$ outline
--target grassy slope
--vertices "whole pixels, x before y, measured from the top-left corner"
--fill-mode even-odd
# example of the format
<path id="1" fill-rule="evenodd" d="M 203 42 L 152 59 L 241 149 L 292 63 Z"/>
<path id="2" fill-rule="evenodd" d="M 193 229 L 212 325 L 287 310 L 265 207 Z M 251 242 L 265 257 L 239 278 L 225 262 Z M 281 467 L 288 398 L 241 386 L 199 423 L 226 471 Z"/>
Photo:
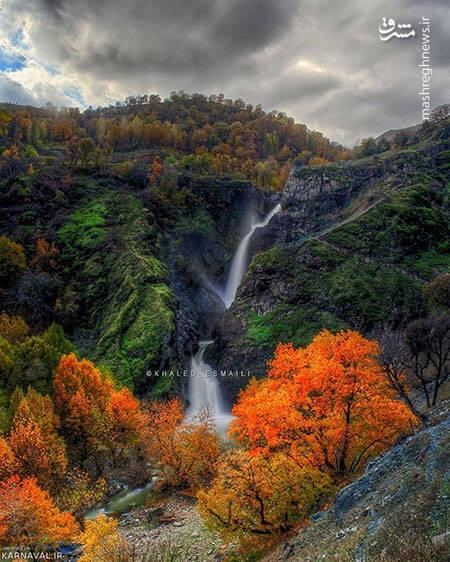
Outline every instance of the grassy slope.
<path id="1" fill-rule="evenodd" d="M 166 355 L 166 348 L 174 327 L 173 297 L 167 283 L 167 273 L 164 265 L 159 258 L 159 235 L 152 215 L 143 209 L 142 204 L 132 194 L 99 189 L 98 193 L 80 202 L 57 233 L 62 249 L 68 275 L 73 275 L 77 278 L 84 293 L 91 327 L 95 333 L 94 342 L 81 342 L 81 346 L 101 365 L 111 370 L 120 382 L 131 387 L 142 382 L 147 368 L 157 366 Z"/>

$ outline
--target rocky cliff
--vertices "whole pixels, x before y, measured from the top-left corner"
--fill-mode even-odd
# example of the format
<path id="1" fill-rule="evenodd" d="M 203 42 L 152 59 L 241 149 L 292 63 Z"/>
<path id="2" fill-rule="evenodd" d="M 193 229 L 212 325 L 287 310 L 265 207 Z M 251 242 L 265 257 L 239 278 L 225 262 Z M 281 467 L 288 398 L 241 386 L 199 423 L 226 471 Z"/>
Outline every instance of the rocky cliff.
<path id="1" fill-rule="evenodd" d="M 423 312 L 421 287 L 425 281 L 449 266 L 448 248 L 442 241 L 448 239 L 448 201 L 446 176 L 449 159 L 449 126 L 441 126 L 431 135 L 408 147 L 361 160 L 319 167 L 295 167 L 281 196 L 282 211 L 273 220 L 262 238 L 253 243 L 253 259 L 233 305 L 222 317 L 216 333 L 216 344 L 211 350 L 211 360 L 223 369 L 242 370 L 261 377 L 266 371 L 266 363 L 278 342 L 291 340 L 297 345 L 308 343 L 313 335 L 323 328 L 335 329 L 352 327 L 368 333 L 380 324 L 388 323 L 397 328 Z M 230 400 L 234 399 L 239 388 L 247 383 L 246 377 L 225 379 L 223 383 Z"/>

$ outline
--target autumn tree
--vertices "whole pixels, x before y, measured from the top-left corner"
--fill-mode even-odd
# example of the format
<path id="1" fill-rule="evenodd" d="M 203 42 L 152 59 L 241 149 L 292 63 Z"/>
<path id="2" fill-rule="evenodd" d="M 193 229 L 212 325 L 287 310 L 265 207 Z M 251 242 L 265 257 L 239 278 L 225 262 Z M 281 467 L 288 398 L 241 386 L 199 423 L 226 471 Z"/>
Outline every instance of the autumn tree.
<path id="1" fill-rule="evenodd" d="M 0 161 L 0 170 L 1 174 L 5 177 L 11 182 L 15 181 L 24 173 L 26 169 L 26 165 L 18 148 L 17 144 L 12 144 L 11 146 L 3 151 L 1 160 Z"/>
<path id="2" fill-rule="evenodd" d="M 102 472 L 106 460 L 114 467 L 125 461 L 133 449 L 140 444 L 144 424 L 144 420 L 139 403 L 127 389 L 116 390 L 112 381 L 86 359 L 79 361 L 73 353 L 62 357 L 56 370 L 54 378 L 55 402 L 61 417 L 62 431 L 78 460 L 94 459 L 98 470 Z"/>
<path id="3" fill-rule="evenodd" d="M 327 164 L 327 162 L 324 158 L 315 156 L 315 157 L 310 158 L 309 162 L 307 163 L 311 166 L 322 166 Z"/>
<path id="4" fill-rule="evenodd" d="M 18 472 L 19 463 L 16 457 L 7 440 L 0 434 L 0 481 L 8 478 L 12 476 Z"/>
<path id="5" fill-rule="evenodd" d="M 101 502 L 105 495 L 107 486 L 105 480 L 101 478 L 95 480 L 84 470 L 78 467 L 73 467 L 67 471 L 61 487 L 56 497 L 56 501 L 59 508 L 73 514 L 77 520 L 81 519 L 87 510 Z"/>
<path id="6" fill-rule="evenodd" d="M 0 109 L 0 133 L 1 135 L 5 135 L 7 133 L 7 129 L 8 125 L 11 121 L 12 117 L 11 114 L 6 111 L 2 109 L 1 111 Z"/>
<path id="7" fill-rule="evenodd" d="M 0 335 L 0 380 L 3 387 L 7 387 L 8 382 L 10 379 L 15 366 L 14 353 L 14 346 L 7 339 Z"/>
<path id="8" fill-rule="evenodd" d="M 53 402 L 49 396 L 43 396 L 30 387 L 27 392 L 19 402 L 14 412 L 13 425 L 9 439 L 9 443 L 18 461 L 18 472 L 22 477 L 35 476 L 41 486 L 53 493 L 60 487 L 68 467 L 65 442 L 58 433 L 60 421 L 54 411 Z"/>
<path id="9" fill-rule="evenodd" d="M 74 353 L 61 357 L 53 379 L 55 403 L 61 418 L 62 430 L 67 441 L 71 445 L 79 460 L 84 460 L 91 454 L 99 451 L 106 429 L 106 423 L 105 414 L 113 386 L 112 382 L 101 373 L 91 362 L 86 359 L 79 361 Z"/>
<path id="10" fill-rule="evenodd" d="M 146 420 L 141 410 L 139 402 L 128 389 L 124 388 L 117 391 L 112 392 L 108 402 L 106 413 L 108 429 L 107 442 L 111 460 L 113 466 L 117 466 L 124 462 L 132 451 L 141 445 L 142 441 L 142 436 L 145 429 Z"/>
<path id="11" fill-rule="evenodd" d="M 40 488 L 34 478 L 27 478 L 22 480 L 19 476 L 14 476 L 0 483 L 0 546 L 16 545 L 25 546 L 32 546 L 47 545 L 63 541 L 70 541 L 74 539 L 78 529 L 74 518 L 68 513 L 61 512 L 55 505 L 48 493 Z"/>
<path id="12" fill-rule="evenodd" d="M 209 489 L 200 491 L 198 495 L 199 501 L 199 510 L 209 527 L 220 531 L 226 539 L 244 538 L 250 535 L 262 536 L 286 532 L 310 513 L 312 509 L 317 508 L 321 499 L 331 491 L 331 481 L 328 475 L 314 468 L 308 467 L 302 468 L 293 460 L 284 454 L 278 453 L 269 457 L 255 456 L 242 449 L 228 451 L 218 463 L 217 473 Z"/>
<path id="13" fill-rule="evenodd" d="M 158 463 L 165 484 L 172 486 L 190 486 L 195 488 L 206 482 L 212 477 L 220 450 L 219 438 L 215 431 L 211 420 L 206 412 L 191 421 L 183 423 L 184 417 L 183 407 L 180 399 L 173 399 L 166 402 L 154 402 L 150 404 L 147 413 L 147 432 L 145 436 L 148 455 L 153 461 Z"/>
<path id="14" fill-rule="evenodd" d="M 88 137 L 78 138 L 74 137 L 68 145 L 67 155 L 70 165 L 75 169 L 83 169 L 98 168 L 104 165 L 109 154 L 109 149 L 107 146 L 103 147 L 99 147 L 92 138 Z"/>
<path id="15" fill-rule="evenodd" d="M 59 253 L 54 243 L 50 243 L 42 238 L 38 238 L 36 241 L 35 255 L 29 264 L 37 270 L 42 271 L 54 272 L 58 267 L 58 257 Z"/>
<path id="16" fill-rule="evenodd" d="M 50 483 L 51 476 L 50 459 L 49 452 L 46 446 L 39 427 L 33 420 L 21 421 L 15 423 L 8 440 L 10 447 L 18 461 L 18 474 L 23 477 L 35 476 L 39 482 L 41 486 Z"/>
<path id="17" fill-rule="evenodd" d="M 23 272 L 25 270 L 26 264 L 24 249 L 22 245 L 16 243 L 5 236 L 0 236 L 0 284 L 4 287 L 12 285 Z"/>
<path id="18" fill-rule="evenodd" d="M 85 530 L 79 535 L 78 540 L 83 546 L 83 554 L 78 562 L 129 562 L 131 558 L 130 553 L 130 545 L 120 533 L 117 520 L 103 515 L 99 515 L 95 519 L 86 521 Z"/>
<path id="19" fill-rule="evenodd" d="M 269 376 L 266 380 L 252 382 L 243 392 L 232 412 L 237 418 L 232 424 L 232 433 L 254 453 L 271 454 L 281 451 L 289 455 L 302 467 L 316 467 L 327 471 L 335 477 L 345 477 L 361 469 L 366 461 L 394 443 L 400 434 L 408 431 L 418 420 L 397 397 L 395 392 L 387 382 L 380 364 L 376 361 L 377 344 L 352 331 L 343 331 L 335 335 L 325 330 L 315 337 L 311 344 L 304 348 L 295 349 L 291 344 L 281 344 L 277 347 L 274 358 L 269 365 Z"/>
<path id="20" fill-rule="evenodd" d="M 10 316 L 3 311 L 0 315 L 0 336 L 6 339 L 9 343 L 15 344 L 24 341 L 29 332 L 29 328 L 27 324 L 24 319 L 19 316 Z"/>
<path id="21" fill-rule="evenodd" d="M 154 186 L 158 184 L 162 174 L 163 170 L 163 165 L 159 156 L 156 156 L 152 163 L 151 168 L 151 170 L 149 178 L 150 184 Z"/>

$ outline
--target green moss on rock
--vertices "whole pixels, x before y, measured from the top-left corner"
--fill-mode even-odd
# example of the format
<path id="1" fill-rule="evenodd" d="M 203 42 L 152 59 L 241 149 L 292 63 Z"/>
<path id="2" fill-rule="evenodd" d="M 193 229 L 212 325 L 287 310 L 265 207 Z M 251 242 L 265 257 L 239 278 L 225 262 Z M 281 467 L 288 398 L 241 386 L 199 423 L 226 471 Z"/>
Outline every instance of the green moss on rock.
<path id="1" fill-rule="evenodd" d="M 271 311 L 262 315 L 252 313 L 248 322 L 247 338 L 252 345 L 265 346 L 273 350 L 278 343 L 292 342 L 296 347 L 308 344 L 317 333 L 323 329 L 328 329 L 333 332 L 347 327 L 346 323 L 328 312 L 320 310 L 313 306 L 300 306 L 293 308 L 285 304 L 281 304 Z"/>

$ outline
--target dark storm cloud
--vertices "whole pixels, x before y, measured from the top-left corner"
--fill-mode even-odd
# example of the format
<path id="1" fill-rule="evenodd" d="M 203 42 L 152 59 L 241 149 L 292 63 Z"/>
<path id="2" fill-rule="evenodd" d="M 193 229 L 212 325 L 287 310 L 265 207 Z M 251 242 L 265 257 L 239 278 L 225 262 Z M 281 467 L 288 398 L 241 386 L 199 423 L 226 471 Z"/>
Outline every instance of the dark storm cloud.
<path id="1" fill-rule="evenodd" d="M 5 12 L 19 25 L 24 13 L 30 23 L 27 36 L 34 59 L 59 68 L 62 78 L 73 80 L 88 103 L 104 105 L 134 93 L 157 92 L 164 96 L 175 90 L 215 93 L 224 92 L 227 97 L 240 97 L 253 104 L 262 103 L 266 109 L 278 109 L 342 142 L 351 143 L 363 136 L 380 134 L 384 130 L 417 123 L 421 119 L 418 92 L 420 88 L 420 38 L 419 19 L 424 15 L 432 19 L 432 105 L 444 102 L 449 90 L 449 6 L 447 1 L 391 0 L 229 0 L 74 0 L 5 0 Z M 378 29 L 382 17 L 393 17 L 399 22 L 412 23 L 417 31 L 414 38 L 383 43 L 379 40 Z M 42 94 L 44 87 L 35 76 L 22 72 L 20 81 L 28 90 Z"/>
<path id="2" fill-rule="evenodd" d="M 212 43 L 217 41 L 229 51 L 247 52 L 264 47 L 276 40 L 291 27 L 295 17 L 296 10 L 300 3 L 296 0 L 257 0 L 249 1 L 235 0 L 228 2 L 223 2 L 224 8 L 222 15 L 215 24 L 209 34 Z"/>
<path id="3" fill-rule="evenodd" d="M 42 28 L 50 28 L 55 24 L 61 30 L 55 40 L 59 42 L 58 48 L 62 56 L 80 70 L 99 73 L 103 77 L 127 76 L 136 73 L 162 72 L 166 74 L 219 71 L 222 66 L 230 67 L 235 63 L 240 66 L 239 60 L 273 43 L 290 29 L 299 4 L 298 0 L 159 0 L 124 3 L 117 0 L 92 2 L 85 0 L 37 0 L 37 12 Z M 80 45 L 80 36 L 84 42 Z"/>

